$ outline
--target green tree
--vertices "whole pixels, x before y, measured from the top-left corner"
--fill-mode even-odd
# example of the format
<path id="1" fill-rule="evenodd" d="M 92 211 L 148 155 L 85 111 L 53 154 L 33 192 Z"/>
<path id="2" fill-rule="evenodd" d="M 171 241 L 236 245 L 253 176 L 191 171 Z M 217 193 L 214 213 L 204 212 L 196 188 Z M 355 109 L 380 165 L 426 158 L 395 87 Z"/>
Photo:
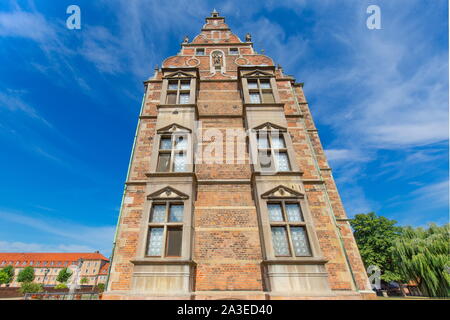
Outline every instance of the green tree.
<path id="1" fill-rule="evenodd" d="M 19 272 L 18 276 L 17 281 L 23 283 L 28 283 L 33 281 L 35 277 L 35 275 L 34 268 L 29 266 L 30 267 L 25 267 L 24 269 Z"/>
<path id="2" fill-rule="evenodd" d="M 9 278 L 9 275 L 5 272 L 2 270 L 0 272 L 0 285 L 3 284 L 10 283 L 8 282 Z"/>
<path id="3" fill-rule="evenodd" d="M 0 280 L 0 284 L 8 284 L 13 280 L 14 276 L 14 270 L 13 266 L 9 265 L 8 265 L 0 271 L 0 273 L 3 273 L 3 277 L 2 275 L 3 280 Z"/>
<path id="4" fill-rule="evenodd" d="M 84 277 L 80 280 L 80 284 L 84 284 L 88 283 L 89 280 L 85 277 Z"/>
<path id="5" fill-rule="evenodd" d="M 381 271 L 381 279 L 385 281 L 399 281 L 403 279 L 392 259 L 392 247 L 393 243 L 399 236 L 401 232 L 401 227 L 394 226 L 397 222 L 375 214 L 373 211 L 367 214 L 358 214 L 349 222 L 354 231 L 354 236 L 356 241 L 363 261 L 366 268 L 372 265 L 377 266 Z"/>
<path id="6" fill-rule="evenodd" d="M 59 272 L 56 280 L 61 283 L 67 283 L 72 274 L 72 273 L 68 268 L 64 268 L 59 271 L 61 272 Z"/>
<path id="7" fill-rule="evenodd" d="M 449 250 L 449 237 L 450 225 L 439 226 L 431 223 L 427 229 L 419 228 L 405 227 L 401 237 L 394 242 L 392 253 L 393 260 L 398 264 L 398 268 L 404 278 L 409 281 L 415 281 L 423 294 L 433 297 L 450 297 L 450 278 L 449 269 L 450 265 Z"/>

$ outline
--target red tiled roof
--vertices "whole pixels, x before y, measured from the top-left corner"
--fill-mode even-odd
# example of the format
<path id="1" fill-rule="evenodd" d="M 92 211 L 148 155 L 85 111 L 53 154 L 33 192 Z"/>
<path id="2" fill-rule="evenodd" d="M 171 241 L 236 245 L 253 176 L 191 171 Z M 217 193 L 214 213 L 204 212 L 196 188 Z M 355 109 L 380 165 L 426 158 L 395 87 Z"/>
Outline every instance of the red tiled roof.
<path id="1" fill-rule="evenodd" d="M 67 262 L 68 265 L 75 262 L 79 259 L 88 260 L 100 260 L 109 261 L 106 257 L 101 254 L 96 252 L 94 253 L 0 253 L 0 267 L 4 267 L 12 262 L 13 266 L 22 267 L 30 266 L 37 267 L 59 267 L 68 266 L 64 264 Z M 20 264 L 16 265 L 17 261 Z M 53 262 L 53 265 L 50 263 Z"/>
<path id="2" fill-rule="evenodd" d="M 99 275 L 106 275 L 108 272 L 110 264 L 108 261 L 107 263 L 105 263 L 99 271 Z"/>

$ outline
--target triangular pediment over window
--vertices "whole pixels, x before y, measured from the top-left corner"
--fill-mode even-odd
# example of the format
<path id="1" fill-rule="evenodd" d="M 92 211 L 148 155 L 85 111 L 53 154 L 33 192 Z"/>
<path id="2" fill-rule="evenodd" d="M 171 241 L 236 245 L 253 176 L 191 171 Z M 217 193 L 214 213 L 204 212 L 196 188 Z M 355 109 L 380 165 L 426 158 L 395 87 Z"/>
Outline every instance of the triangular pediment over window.
<path id="1" fill-rule="evenodd" d="M 155 192 L 148 195 L 147 198 L 149 200 L 181 200 L 185 200 L 189 198 L 189 196 L 173 188 L 168 186 Z"/>
<path id="2" fill-rule="evenodd" d="M 191 131 L 191 129 L 184 127 L 175 123 L 173 123 L 169 125 L 164 127 L 157 130 L 157 133 L 190 133 Z"/>
<path id="3" fill-rule="evenodd" d="M 261 197 L 264 199 L 276 198 L 279 199 L 288 198 L 292 199 L 293 198 L 297 199 L 300 198 L 304 198 L 304 194 L 292 189 L 285 186 L 280 185 L 264 193 Z"/>
<path id="4" fill-rule="evenodd" d="M 273 77 L 273 74 L 265 71 L 259 70 L 258 69 L 244 74 L 242 76 L 246 78 L 252 78 L 269 77 Z"/>
<path id="5" fill-rule="evenodd" d="M 267 122 L 253 128 L 253 131 L 267 131 L 276 130 L 284 132 L 288 130 L 284 127 L 268 122 Z"/>
<path id="6" fill-rule="evenodd" d="M 176 71 L 178 72 L 171 73 L 164 76 L 164 78 L 169 78 L 173 79 L 182 78 L 190 78 L 194 77 L 194 75 L 180 71 Z"/>

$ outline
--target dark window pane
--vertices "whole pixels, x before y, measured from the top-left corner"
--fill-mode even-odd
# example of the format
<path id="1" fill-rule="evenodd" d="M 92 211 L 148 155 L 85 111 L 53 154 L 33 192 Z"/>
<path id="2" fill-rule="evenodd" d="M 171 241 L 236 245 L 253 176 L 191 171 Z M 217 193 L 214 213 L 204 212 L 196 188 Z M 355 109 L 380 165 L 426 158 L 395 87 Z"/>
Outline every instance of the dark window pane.
<path id="1" fill-rule="evenodd" d="M 167 96 L 167 104 L 176 104 L 176 98 L 177 94 L 175 93 L 168 93 Z"/>
<path id="2" fill-rule="evenodd" d="M 271 80 L 260 80 L 260 85 L 261 89 L 269 89 L 271 88 L 270 81 Z"/>
<path id="3" fill-rule="evenodd" d="M 170 154 L 168 153 L 160 153 L 159 156 L 157 170 L 159 172 L 168 172 L 170 168 Z"/>
<path id="4" fill-rule="evenodd" d="M 196 49 L 196 55 L 201 55 L 201 56 L 205 55 L 205 49 L 201 49 L 200 48 Z"/>
<path id="5" fill-rule="evenodd" d="M 238 55 L 239 51 L 238 48 L 230 48 L 230 55 Z"/>
<path id="6" fill-rule="evenodd" d="M 177 90 L 178 88 L 178 81 L 169 81 L 168 89 L 171 90 Z"/>
<path id="7" fill-rule="evenodd" d="M 164 150 L 168 150 L 172 149 L 172 145 L 171 138 L 169 137 L 162 137 L 161 140 L 160 145 L 160 149 Z"/>
<path id="8" fill-rule="evenodd" d="M 258 89 L 258 85 L 256 80 L 249 80 L 248 83 L 248 89 Z"/>
<path id="9" fill-rule="evenodd" d="M 293 244 L 296 257 L 297 256 L 311 256 L 311 253 L 308 239 L 305 228 L 303 227 L 290 227 L 292 243 Z"/>
<path id="10" fill-rule="evenodd" d="M 182 228 L 168 228 L 167 231 L 167 243 L 166 256 L 174 256 L 176 257 L 181 256 L 182 233 Z"/>
<path id="11" fill-rule="evenodd" d="M 190 89 L 190 81 L 181 81 L 181 88 L 182 90 L 186 90 Z"/>
<path id="12" fill-rule="evenodd" d="M 150 222 L 165 222 L 166 206 L 167 205 L 154 205 L 152 209 L 151 215 Z"/>

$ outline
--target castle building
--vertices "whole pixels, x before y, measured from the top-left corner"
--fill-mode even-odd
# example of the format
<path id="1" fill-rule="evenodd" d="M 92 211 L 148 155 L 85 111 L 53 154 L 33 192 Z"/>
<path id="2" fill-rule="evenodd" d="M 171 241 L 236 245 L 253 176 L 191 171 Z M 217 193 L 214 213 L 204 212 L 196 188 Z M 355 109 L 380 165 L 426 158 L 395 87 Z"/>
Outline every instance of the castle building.
<path id="1" fill-rule="evenodd" d="M 214 10 L 197 36 L 191 42 L 186 36 L 179 53 L 164 60 L 160 68 L 156 68 L 153 77 L 144 82 L 145 90 L 119 217 L 110 272 L 103 299 L 365 299 L 374 297 L 344 209 L 300 83 L 287 74 L 270 57 L 255 52 L 250 33 L 241 41 L 230 29 L 218 12 Z"/>

